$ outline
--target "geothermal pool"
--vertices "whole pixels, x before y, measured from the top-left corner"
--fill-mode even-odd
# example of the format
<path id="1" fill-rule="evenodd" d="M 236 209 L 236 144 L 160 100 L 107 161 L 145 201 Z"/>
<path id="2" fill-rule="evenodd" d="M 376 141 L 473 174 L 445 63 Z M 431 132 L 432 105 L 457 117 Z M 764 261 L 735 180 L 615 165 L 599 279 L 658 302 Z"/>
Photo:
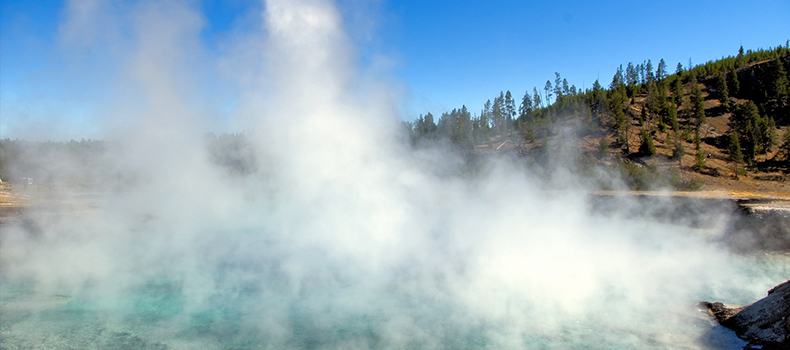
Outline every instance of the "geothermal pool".
<path id="1" fill-rule="evenodd" d="M 654 273 L 661 283 L 650 283 L 651 275 L 631 282 L 648 284 L 647 288 L 616 284 L 629 282 L 605 275 L 593 276 L 590 282 L 584 275 L 549 292 L 562 292 L 562 288 L 580 288 L 565 295 L 546 295 L 540 286 L 519 285 L 531 279 L 536 283 L 553 283 L 530 274 L 515 285 L 507 278 L 496 277 L 465 260 L 455 271 L 401 262 L 374 269 L 348 265 L 320 250 L 295 251 L 284 249 L 284 238 L 259 240 L 252 233 L 234 244 L 226 243 L 207 253 L 199 274 L 164 265 L 129 279 L 83 279 L 79 285 L 48 284 L 4 274 L 0 294 L 0 348 L 6 349 L 637 349 L 741 349 L 745 343 L 728 330 L 717 325 L 695 306 L 697 301 L 714 300 L 743 305 L 764 296 L 766 290 L 790 276 L 790 257 L 778 254 L 727 255 L 725 266 L 707 272 L 720 277 L 698 276 L 705 283 L 673 280 L 654 266 L 645 265 L 645 273 Z M 270 247 L 270 251 L 245 251 L 245 247 Z M 522 269 L 539 270 L 548 267 L 532 265 Z M 663 259 L 653 254 L 648 259 Z M 642 264 L 638 259 L 627 263 Z"/>

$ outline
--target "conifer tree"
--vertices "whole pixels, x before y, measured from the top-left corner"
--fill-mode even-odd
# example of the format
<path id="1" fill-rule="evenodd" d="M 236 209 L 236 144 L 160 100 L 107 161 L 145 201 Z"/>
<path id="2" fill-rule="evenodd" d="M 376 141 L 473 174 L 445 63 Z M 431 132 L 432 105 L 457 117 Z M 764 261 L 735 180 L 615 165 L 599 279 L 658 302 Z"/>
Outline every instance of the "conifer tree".
<path id="1" fill-rule="evenodd" d="M 547 107 L 551 102 L 552 92 L 551 94 L 552 89 L 552 85 L 550 80 L 547 80 L 545 85 L 544 86 L 545 98 Z"/>
<path id="2" fill-rule="evenodd" d="M 717 95 L 720 102 L 726 111 L 729 111 L 729 95 L 726 80 L 723 72 L 719 72 L 717 75 L 716 85 Z"/>
<path id="3" fill-rule="evenodd" d="M 533 87 L 533 107 L 534 105 L 535 109 L 540 108 L 544 107 L 543 106 L 541 99 L 541 97 L 536 87 Z"/>
<path id="4" fill-rule="evenodd" d="M 770 71 L 771 69 L 771 75 L 774 81 L 770 90 L 770 94 L 769 98 L 774 99 L 780 101 L 787 97 L 790 93 L 790 82 L 788 79 L 787 74 L 779 57 L 777 57 L 771 64 Z"/>
<path id="5" fill-rule="evenodd" d="M 733 162 L 735 171 L 735 178 L 738 179 L 738 164 L 743 163 L 743 156 L 739 141 L 739 139 L 737 131 L 733 131 L 730 140 L 728 149 L 729 151 L 729 160 Z"/>
<path id="6" fill-rule="evenodd" d="M 696 152 L 695 156 L 696 158 L 696 162 L 694 166 L 697 171 L 702 171 L 705 167 L 705 158 L 702 152 L 701 145 L 701 138 L 699 132 L 699 128 L 696 128 L 694 136 L 694 141 Z"/>
<path id="7" fill-rule="evenodd" d="M 671 86 L 671 90 L 673 94 L 673 96 L 674 102 L 676 107 L 680 107 L 682 104 L 684 94 L 684 90 L 682 84 L 681 77 L 677 76 L 673 81 Z"/>
<path id="8" fill-rule="evenodd" d="M 678 160 L 678 166 L 682 168 L 682 158 L 685 153 L 685 146 L 683 141 L 678 132 L 676 130 L 675 135 L 673 142 L 673 151 L 672 155 L 673 159 Z"/>
<path id="9" fill-rule="evenodd" d="M 528 90 L 527 90 L 524 95 L 522 99 L 521 103 L 519 107 L 519 118 L 523 121 L 527 121 L 528 115 L 532 112 L 533 108 L 533 103 L 532 98 Z"/>
<path id="10" fill-rule="evenodd" d="M 659 82 L 663 82 L 666 77 L 666 63 L 663 58 L 661 58 L 658 65 L 656 73 L 656 78 Z"/>
<path id="11" fill-rule="evenodd" d="M 504 101 L 504 107 L 505 116 L 504 127 L 505 131 L 511 130 L 512 126 L 512 121 L 516 114 L 515 102 L 509 89 L 505 94 Z"/>
<path id="12" fill-rule="evenodd" d="M 656 149 L 654 144 L 653 139 L 650 135 L 646 130 L 642 130 L 640 135 L 641 137 L 641 142 L 639 150 L 639 153 L 646 156 L 652 156 L 656 154 Z"/>
<path id="13" fill-rule="evenodd" d="M 670 104 L 667 109 L 667 123 L 671 126 L 673 131 L 677 132 L 680 131 L 679 122 L 678 123 L 677 113 L 677 109 L 674 104 Z"/>
<path id="14" fill-rule="evenodd" d="M 697 128 L 701 127 L 702 125 L 706 123 L 706 118 L 704 106 L 704 101 L 701 89 L 699 85 L 694 81 L 692 84 L 692 93 L 691 97 L 692 109 L 692 113 L 697 123 Z"/>
<path id="15" fill-rule="evenodd" d="M 739 92 L 740 88 L 740 82 L 739 82 L 736 70 L 733 67 L 729 72 L 727 76 L 728 85 L 728 89 L 731 95 L 733 96 L 737 96 Z"/>
<path id="16" fill-rule="evenodd" d="M 780 147 L 785 156 L 785 164 L 787 169 L 790 169 L 790 128 L 788 128 L 785 132 Z"/>

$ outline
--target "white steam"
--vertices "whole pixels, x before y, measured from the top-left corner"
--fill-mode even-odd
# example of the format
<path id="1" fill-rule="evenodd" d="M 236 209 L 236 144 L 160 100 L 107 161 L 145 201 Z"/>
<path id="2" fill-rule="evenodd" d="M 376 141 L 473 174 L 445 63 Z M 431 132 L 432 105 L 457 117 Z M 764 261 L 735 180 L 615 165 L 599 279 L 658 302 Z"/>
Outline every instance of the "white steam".
<path id="1" fill-rule="evenodd" d="M 99 197 L 99 210 L 35 217 L 35 235 L 29 227 L 4 227 L 0 249 L 4 282 L 31 281 L 40 293 L 57 293 L 89 299 L 119 312 L 118 323 L 136 312 L 130 299 L 143 286 L 163 285 L 177 298 L 161 305 L 144 339 L 187 349 L 191 340 L 211 349 L 241 339 L 269 348 L 531 348 L 544 343 L 567 347 L 573 337 L 604 342 L 610 333 L 617 343 L 636 347 L 674 345 L 697 341 L 698 334 L 683 327 L 698 321 L 691 308 L 700 296 L 718 296 L 726 281 L 746 281 L 734 258 L 705 239 L 721 227 L 692 230 L 684 225 L 616 214 L 591 214 L 587 196 L 581 192 L 547 192 L 520 167 L 507 160 L 492 160 L 484 173 L 472 178 L 453 174 L 460 160 L 440 149 L 414 151 L 402 142 L 389 88 L 361 69 L 337 7 L 327 0 L 266 1 L 259 35 L 232 37 L 223 58 L 206 53 L 199 39 L 205 20 L 191 1 L 145 1 L 138 4 L 71 1 L 63 29 L 66 42 L 92 46 L 103 33 L 121 33 L 123 46 L 115 60 L 119 73 L 110 87 L 120 98 L 106 107 L 119 118 L 108 124 L 108 136 L 121 143 L 114 166 L 122 176 L 120 190 Z M 257 172 L 233 177 L 209 160 L 203 131 L 215 123 L 204 84 L 224 76 L 220 85 L 235 88 L 233 124 L 242 126 L 254 146 Z M 756 295 L 775 282 L 757 278 L 745 285 Z M 201 335 L 177 340 L 192 327 Z M 116 27 L 108 28 L 107 18 L 116 18 Z M 577 181 L 570 174 L 554 181 Z"/>

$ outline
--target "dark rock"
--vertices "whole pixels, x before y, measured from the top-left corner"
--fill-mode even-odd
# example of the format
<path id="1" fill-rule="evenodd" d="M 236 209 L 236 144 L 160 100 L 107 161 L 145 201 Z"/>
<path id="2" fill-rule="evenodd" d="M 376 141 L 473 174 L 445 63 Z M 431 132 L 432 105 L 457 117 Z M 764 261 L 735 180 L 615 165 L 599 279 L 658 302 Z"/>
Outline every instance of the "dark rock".
<path id="1" fill-rule="evenodd" d="M 766 208 L 753 207 L 751 202 L 747 203 L 738 203 L 741 210 L 740 215 L 734 215 L 729 228 L 725 233 L 724 240 L 731 249 L 741 252 L 764 251 L 790 251 L 790 210 L 774 210 Z"/>
<path id="2" fill-rule="evenodd" d="M 741 338 L 750 342 L 750 346 L 764 346 L 768 348 L 786 349 L 790 348 L 790 281 L 786 281 L 770 290 L 767 296 L 750 305 L 742 307 L 730 307 L 718 302 L 706 302 L 700 303 L 722 326 L 732 329 Z"/>

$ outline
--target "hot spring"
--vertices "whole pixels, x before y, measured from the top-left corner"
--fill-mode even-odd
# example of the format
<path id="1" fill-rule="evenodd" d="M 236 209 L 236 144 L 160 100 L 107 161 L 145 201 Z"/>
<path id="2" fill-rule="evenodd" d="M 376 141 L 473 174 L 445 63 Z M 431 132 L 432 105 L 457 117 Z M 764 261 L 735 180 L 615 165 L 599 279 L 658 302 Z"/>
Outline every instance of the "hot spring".
<path id="1" fill-rule="evenodd" d="M 112 97 L 97 109 L 114 117 L 104 126 L 113 145 L 97 179 L 106 179 L 99 194 L 80 198 L 72 208 L 31 210 L 20 224 L 3 226 L 0 239 L 0 347 L 7 349 L 722 349 L 743 347 L 743 343 L 695 307 L 702 300 L 749 304 L 789 276 L 786 255 L 736 255 L 719 243 L 734 209 L 697 202 L 698 213 L 665 216 L 679 205 L 669 195 L 647 205 L 625 195 L 602 210 L 589 200 L 587 184 L 572 167 L 546 167 L 495 155 L 475 174 L 466 173 L 464 159 L 441 144 L 413 149 L 401 134 L 392 89 L 375 69 L 361 69 L 335 4 L 323 0 L 266 1 L 256 35 L 233 37 L 221 58 L 208 54 L 200 44 L 202 17 L 191 1 L 148 2 L 107 7 L 70 6 L 64 14 L 68 44 L 108 60 L 117 74 L 105 88 Z M 231 109 L 220 122 L 244 130 L 249 148 L 228 148 L 217 154 L 207 151 L 205 133 L 215 122 L 203 102 L 208 94 L 224 89 L 235 92 Z M 48 159 L 52 174 L 74 173 L 71 159 Z M 206 70 L 222 76 L 224 84 L 201 89 Z M 574 159 L 574 144 L 568 144 L 561 156 Z M 617 180 L 603 172 L 598 177 L 617 187 Z"/>
<path id="2" fill-rule="evenodd" d="M 416 221 L 381 239 L 374 230 L 359 234 L 367 218 L 354 215 L 340 226 L 335 215 L 322 215 L 304 206 L 299 211 L 304 216 L 285 215 L 278 205 L 249 200 L 226 223 L 204 215 L 195 226 L 176 227 L 166 218 L 144 216 L 125 224 L 104 207 L 99 214 L 113 219 L 98 221 L 96 211 L 40 214 L 28 224 L 2 228 L 2 287 L 0 294 L 3 349 L 73 349 L 100 348 L 127 349 L 314 349 L 318 348 L 523 349 L 561 348 L 639 349 L 740 349 L 744 344 L 732 332 L 717 325 L 695 305 L 700 300 L 719 300 L 742 305 L 763 297 L 767 290 L 790 274 L 789 257 L 779 254 L 734 255 L 718 245 L 719 224 L 708 227 L 667 221 L 654 216 L 629 218 L 591 212 L 590 207 L 573 206 L 575 195 L 547 194 L 539 204 L 534 197 L 497 207 L 494 199 L 509 198 L 503 192 L 453 188 L 456 192 L 473 191 L 476 201 L 457 199 L 428 209 L 424 216 L 404 215 L 404 222 Z M 568 212 L 561 222 L 553 211 Z"/>

